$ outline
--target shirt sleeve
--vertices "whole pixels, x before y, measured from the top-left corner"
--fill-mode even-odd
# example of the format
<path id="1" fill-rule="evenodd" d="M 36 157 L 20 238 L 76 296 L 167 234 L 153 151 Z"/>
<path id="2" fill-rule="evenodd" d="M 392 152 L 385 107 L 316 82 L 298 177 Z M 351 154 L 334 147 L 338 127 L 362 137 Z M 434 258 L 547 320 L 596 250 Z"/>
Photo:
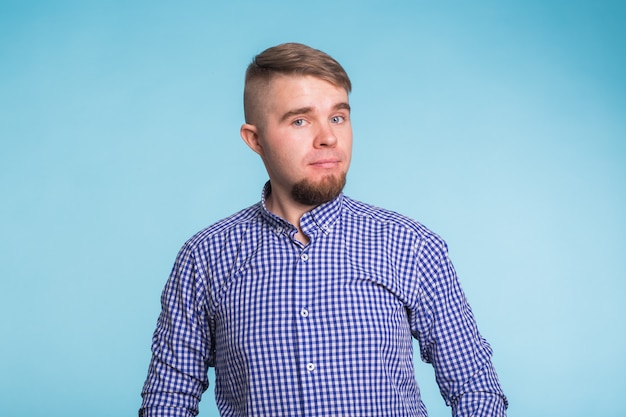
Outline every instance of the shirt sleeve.
<path id="1" fill-rule="evenodd" d="M 171 274 L 162 294 L 161 301 L 162 308 L 152 340 L 152 356 L 147 378 L 142 391 L 143 402 L 139 413 L 139 417 L 189 417 L 198 415 L 198 405 L 202 394 L 208 387 L 207 371 L 210 362 L 211 342 L 206 306 L 206 288 L 200 278 L 192 250 L 186 245 L 180 251 Z"/>
<path id="2" fill-rule="evenodd" d="M 505 417 L 508 404 L 491 361 L 492 349 L 485 339 L 480 335 L 471 309 L 463 292 L 448 254 L 446 243 L 436 237 L 419 245 L 416 253 L 417 273 L 419 280 L 418 303 L 416 310 L 409 313 L 413 334 L 419 340 L 421 360 L 433 365 L 437 382 L 446 404 L 452 407 L 454 417 Z"/>

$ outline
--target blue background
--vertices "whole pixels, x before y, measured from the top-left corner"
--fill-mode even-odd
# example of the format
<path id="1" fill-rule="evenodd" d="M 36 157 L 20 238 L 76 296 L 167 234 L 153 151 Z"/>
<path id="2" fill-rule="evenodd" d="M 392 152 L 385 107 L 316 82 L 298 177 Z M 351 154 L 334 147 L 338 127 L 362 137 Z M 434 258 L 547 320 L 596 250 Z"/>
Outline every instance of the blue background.
<path id="1" fill-rule="evenodd" d="M 0 415 L 14 417 L 135 416 L 150 356 L 149 343 L 159 310 L 159 296 L 179 248 L 194 232 L 258 200 L 266 175 L 260 161 L 239 138 L 243 73 L 252 56 L 271 45 L 288 41 L 304 42 L 330 53 L 342 63 L 353 80 L 354 157 L 346 191 L 352 197 L 408 214 L 444 237 L 482 331 L 495 350 L 494 362 L 511 403 L 508 416 L 624 416 L 626 380 L 626 220 L 626 3 L 621 1 L 344 1 L 286 2 L 1 1 L 0 12 Z M 437 390 L 430 367 L 416 360 L 416 370 L 431 417 L 450 415 Z M 201 405 L 201 416 L 216 415 L 210 388 Z"/>

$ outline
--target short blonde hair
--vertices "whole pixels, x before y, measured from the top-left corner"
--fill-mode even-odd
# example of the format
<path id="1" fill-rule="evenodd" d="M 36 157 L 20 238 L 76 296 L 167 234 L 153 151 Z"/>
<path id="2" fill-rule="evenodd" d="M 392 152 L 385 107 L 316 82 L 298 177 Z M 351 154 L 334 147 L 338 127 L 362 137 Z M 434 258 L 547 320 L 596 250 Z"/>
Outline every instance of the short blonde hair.
<path id="1" fill-rule="evenodd" d="M 246 123 L 257 124 L 256 118 L 261 100 L 261 96 L 275 75 L 310 76 L 318 78 L 345 89 L 348 94 L 351 90 L 351 82 L 346 72 L 340 64 L 328 54 L 300 43 L 284 43 L 267 49 L 253 58 L 246 71 L 244 93 L 244 111 Z"/>

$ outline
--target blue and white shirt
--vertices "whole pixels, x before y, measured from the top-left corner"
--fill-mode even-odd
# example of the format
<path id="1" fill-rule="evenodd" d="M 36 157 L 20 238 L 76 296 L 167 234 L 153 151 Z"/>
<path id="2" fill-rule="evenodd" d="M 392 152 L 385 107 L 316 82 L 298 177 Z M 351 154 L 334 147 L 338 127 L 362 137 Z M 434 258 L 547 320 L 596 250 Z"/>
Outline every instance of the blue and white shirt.
<path id="1" fill-rule="evenodd" d="M 208 387 L 207 367 L 215 367 L 215 397 L 221 416 L 349 416 L 422 417 L 427 415 L 414 374 L 412 337 L 419 341 L 421 359 L 433 364 L 442 395 L 455 416 L 504 416 L 507 403 L 491 362 L 491 348 L 478 332 L 475 320 L 458 281 L 443 240 L 417 222 L 396 213 L 361 203 L 343 195 L 306 213 L 301 220 L 301 229 L 311 240 L 305 245 L 295 239 L 297 228 L 265 209 L 264 199 L 270 184 L 265 187 L 262 201 L 199 232 L 183 245 L 162 295 L 162 310 L 153 339 L 153 356 L 144 388 L 141 415 L 147 417 L 196 416 L 201 395 Z"/>

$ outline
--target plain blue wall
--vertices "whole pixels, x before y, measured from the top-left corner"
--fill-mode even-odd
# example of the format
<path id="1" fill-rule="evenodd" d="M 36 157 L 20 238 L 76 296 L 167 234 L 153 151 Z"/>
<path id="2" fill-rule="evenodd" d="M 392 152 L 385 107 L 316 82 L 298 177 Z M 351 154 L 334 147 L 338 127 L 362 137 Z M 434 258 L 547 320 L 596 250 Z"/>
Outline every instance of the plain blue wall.
<path id="1" fill-rule="evenodd" d="M 511 405 L 509 416 L 626 416 L 626 376 L 626 266 L 626 4 L 620 1 L 398 1 L 226 2 L 4 1 L 0 6 L 0 413 L 8 417 L 90 417 L 135 415 L 150 355 L 149 344 L 159 310 L 159 296 L 180 245 L 199 229 L 258 200 L 266 175 L 259 160 L 239 139 L 243 70 L 253 55 L 274 44 L 294 40 L 325 50 L 342 62 L 353 79 L 354 160 L 346 192 L 353 197 L 411 215 L 444 237 L 483 333 L 495 350 L 494 361 Z M 428 365 L 415 363 L 431 416 L 448 416 Z M 215 415 L 210 391 L 201 403 L 202 416 Z"/>

